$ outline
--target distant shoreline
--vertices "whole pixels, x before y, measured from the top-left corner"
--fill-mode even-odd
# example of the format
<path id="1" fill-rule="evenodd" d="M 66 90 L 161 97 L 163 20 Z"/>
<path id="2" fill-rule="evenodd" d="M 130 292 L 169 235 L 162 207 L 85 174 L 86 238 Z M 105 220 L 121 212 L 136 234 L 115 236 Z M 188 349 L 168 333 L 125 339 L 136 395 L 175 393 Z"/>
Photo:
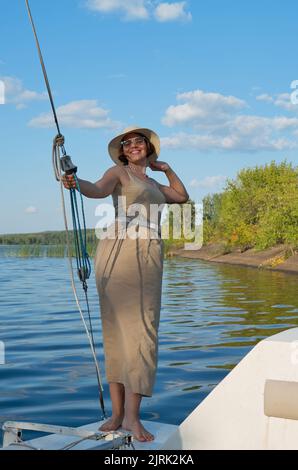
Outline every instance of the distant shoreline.
<path id="1" fill-rule="evenodd" d="M 260 251 L 254 249 L 250 249 L 243 252 L 238 250 L 231 253 L 223 254 L 222 246 L 219 244 L 213 244 L 202 247 L 200 250 L 186 250 L 182 248 L 170 249 L 167 255 L 169 257 L 177 256 L 185 258 L 202 260 L 212 262 L 244 266 L 273 271 L 278 271 L 295 274 L 298 274 L 298 253 L 293 253 L 289 255 L 289 248 L 283 245 L 280 245 L 275 247 Z"/>
<path id="2" fill-rule="evenodd" d="M 210 262 L 251 267 L 265 270 L 286 272 L 287 273 L 298 274 L 298 253 L 291 250 L 288 246 L 280 245 L 264 250 L 249 249 L 243 252 L 239 249 L 235 249 L 231 252 L 225 253 L 225 245 L 222 243 L 215 243 L 204 246 L 199 250 L 187 250 L 170 245 L 166 250 L 166 258 L 177 257 L 192 259 L 196 259 Z M 65 244 L 50 245 L 32 244 L 17 244 L 13 245 L 0 243 L 0 257 L 9 257 L 32 258 L 40 257 L 59 258 L 67 256 Z M 92 243 L 87 248 L 91 259 L 95 254 L 97 243 Z M 72 256 L 76 255 L 72 251 Z"/>

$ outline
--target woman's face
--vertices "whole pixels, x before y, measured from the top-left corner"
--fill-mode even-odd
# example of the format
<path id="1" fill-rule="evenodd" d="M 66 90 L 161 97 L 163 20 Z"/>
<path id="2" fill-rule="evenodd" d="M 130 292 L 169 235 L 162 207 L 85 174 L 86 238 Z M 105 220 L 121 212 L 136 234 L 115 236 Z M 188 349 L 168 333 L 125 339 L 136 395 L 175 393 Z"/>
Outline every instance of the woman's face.
<path id="1" fill-rule="evenodd" d="M 146 162 L 147 154 L 148 151 L 146 138 L 140 134 L 134 133 L 129 133 L 124 137 L 122 141 L 122 145 L 123 153 L 129 162 L 137 164 L 138 163 Z"/>

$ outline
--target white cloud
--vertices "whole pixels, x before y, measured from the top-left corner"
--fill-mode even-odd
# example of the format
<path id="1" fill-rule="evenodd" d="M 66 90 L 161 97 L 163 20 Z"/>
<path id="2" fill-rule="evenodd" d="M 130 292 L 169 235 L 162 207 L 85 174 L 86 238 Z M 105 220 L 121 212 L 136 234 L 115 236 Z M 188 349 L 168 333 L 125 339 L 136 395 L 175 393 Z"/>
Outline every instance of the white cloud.
<path id="1" fill-rule="evenodd" d="M 293 111 L 296 112 L 298 111 L 298 107 L 291 102 L 291 94 L 288 93 L 278 94 L 274 102 L 275 106 L 280 107 L 289 111 Z"/>
<path id="2" fill-rule="evenodd" d="M 219 133 L 214 132 L 209 134 L 194 134 L 179 133 L 173 136 L 167 137 L 161 139 L 163 147 L 174 149 L 182 149 L 191 148 L 204 151 L 213 150 L 235 151 L 254 152 L 262 150 L 273 151 L 292 149 L 297 148 L 298 144 L 295 140 L 279 134 L 280 128 L 277 121 L 264 118 L 259 118 L 255 116 L 244 117 L 230 122 L 227 126 L 225 132 Z M 293 122 L 286 127 L 294 127 L 293 135 L 298 129 L 298 122 Z"/>
<path id="3" fill-rule="evenodd" d="M 191 13 L 185 11 L 186 3 L 184 0 L 183 2 L 171 3 L 160 3 L 156 8 L 154 12 L 155 18 L 160 22 L 177 21 L 175 20 L 191 21 L 192 17 Z"/>
<path id="4" fill-rule="evenodd" d="M 38 212 L 38 209 L 37 208 L 33 206 L 30 206 L 25 209 L 25 213 L 30 214 L 34 214 Z"/>
<path id="5" fill-rule="evenodd" d="M 46 100 L 47 96 L 46 92 L 40 93 L 30 90 L 26 89 L 20 79 L 13 77 L 9 77 L 5 76 L 0 78 L 0 80 L 4 83 L 5 87 L 5 99 L 6 103 L 10 103 L 15 104 L 18 109 L 25 108 L 29 102 L 35 101 Z"/>
<path id="6" fill-rule="evenodd" d="M 298 148 L 295 134 L 298 130 L 298 119 L 283 116 L 273 117 L 266 117 L 243 114 L 244 109 L 248 106 L 244 101 L 232 96 L 224 96 L 217 93 L 205 93 L 200 90 L 190 92 L 177 95 L 177 100 L 185 102 L 176 106 L 171 106 L 167 109 L 162 123 L 170 127 L 177 126 L 186 126 L 194 130 L 190 132 L 179 131 L 173 135 L 162 138 L 162 145 L 167 148 L 178 149 L 192 148 L 205 151 L 214 150 L 256 152 L 261 150 L 274 151 Z M 280 100 L 286 97 L 279 95 Z M 267 99 L 263 96 L 262 100 Z"/>
<path id="7" fill-rule="evenodd" d="M 87 0 L 86 4 L 87 8 L 91 10 L 96 11 L 103 13 L 108 13 L 119 12 L 125 14 L 125 19 L 132 20 L 136 20 L 140 19 L 143 20 L 149 18 L 149 13 L 144 0 Z"/>
<path id="8" fill-rule="evenodd" d="M 275 102 L 274 101 L 274 100 L 270 95 L 266 94 L 260 94 L 262 95 L 258 95 L 256 98 L 257 101 L 261 101 L 271 103 Z"/>
<path id="9" fill-rule="evenodd" d="M 118 13 L 124 16 L 124 20 L 143 20 L 154 19 L 160 22 L 179 21 L 189 21 L 193 18 L 190 12 L 185 11 L 186 5 L 186 1 L 172 3 L 164 2 L 158 2 L 150 0 L 86 0 L 85 6 L 90 10 L 105 14 Z"/>
<path id="10" fill-rule="evenodd" d="M 277 107 L 287 110 L 287 111 L 298 112 L 298 106 L 292 103 L 291 98 L 291 94 L 289 93 L 283 93 L 272 96 L 268 94 L 263 94 L 256 97 L 257 101 L 262 101 L 273 104 Z"/>
<path id="11" fill-rule="evenodd" d="M 215 176 L 208 176 L 206 177 L 202 180 L 197 180 L 196 178 L 191 181 L 189 186 L 193 188 L 201 188 L 208 189 L 216 187 L 220 185 L 226 181 L 227 177 L 222 175 L 219 175 Z"/>
<path id="12" fill-rule="evenodd" d="M 119 127 L 119 123 L 112 121 L 109 117 L 109 111 L 98 106 L 97 100 L 82 100 L 78 101 L 74 101 L 57 108 L 57 114 L 59 122 L 62 126 L 72 128 L 86 128 L 90 129 L 107 128 L 115 128 Z M 28 122 L 30 127 L 40 127 L 45 128 L 54 127 L 53 117 L 51 113 L 44 113 Z"/>
<path id="13" fill-rule="evenodd" d="M 216 93 L 206 93 L 201 90 L 196 90 L 190 92 L 178 94 L 176 99 L 179 101 L 183 101 L 186 103 L 175 106 L 170 106 L 166 111 L 166 113 L 163 119 L 163 124 L 171 127 L 180 124 L 186 124 L 193 121 L 200 123 L 205 126 L 211 123 L 214 123 L 215 119 L 217 122 L 226 120 L 230 113 L 236 110 L 247 107 L 244 101 L 232 96 L 226 96 Z"/>

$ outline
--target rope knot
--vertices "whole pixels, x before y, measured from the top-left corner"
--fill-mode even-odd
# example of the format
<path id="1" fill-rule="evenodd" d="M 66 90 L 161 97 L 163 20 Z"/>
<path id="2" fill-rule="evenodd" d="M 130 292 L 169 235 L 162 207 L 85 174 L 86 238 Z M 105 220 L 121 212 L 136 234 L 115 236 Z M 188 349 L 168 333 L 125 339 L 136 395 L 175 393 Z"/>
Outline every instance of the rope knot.
<path id="1" fill-rule="evenodd" d="M 64 136 L 60 134 L 57 134 L 59 135 L 55 135 L 57 136 L 55 137 L 53 142 L 54 146 L 58 146 L 60 147 L 64 146 L 65 140 Z"/>

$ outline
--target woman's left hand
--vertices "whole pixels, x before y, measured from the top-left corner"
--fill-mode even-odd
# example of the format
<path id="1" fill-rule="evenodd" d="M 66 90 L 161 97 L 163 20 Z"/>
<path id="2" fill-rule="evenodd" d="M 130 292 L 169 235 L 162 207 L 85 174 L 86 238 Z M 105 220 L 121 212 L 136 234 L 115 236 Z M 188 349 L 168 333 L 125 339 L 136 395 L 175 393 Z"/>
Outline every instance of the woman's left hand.
<path id="1" fill-rule="evenodd" d="M 159 161 L 155 161 L 157 162 L 151 162 L 150 165 L 150 169 L 153 171 L 160 171 L 165 172 L 169 170 L 170 168 L 170 166 L 165 162 Z"/>

